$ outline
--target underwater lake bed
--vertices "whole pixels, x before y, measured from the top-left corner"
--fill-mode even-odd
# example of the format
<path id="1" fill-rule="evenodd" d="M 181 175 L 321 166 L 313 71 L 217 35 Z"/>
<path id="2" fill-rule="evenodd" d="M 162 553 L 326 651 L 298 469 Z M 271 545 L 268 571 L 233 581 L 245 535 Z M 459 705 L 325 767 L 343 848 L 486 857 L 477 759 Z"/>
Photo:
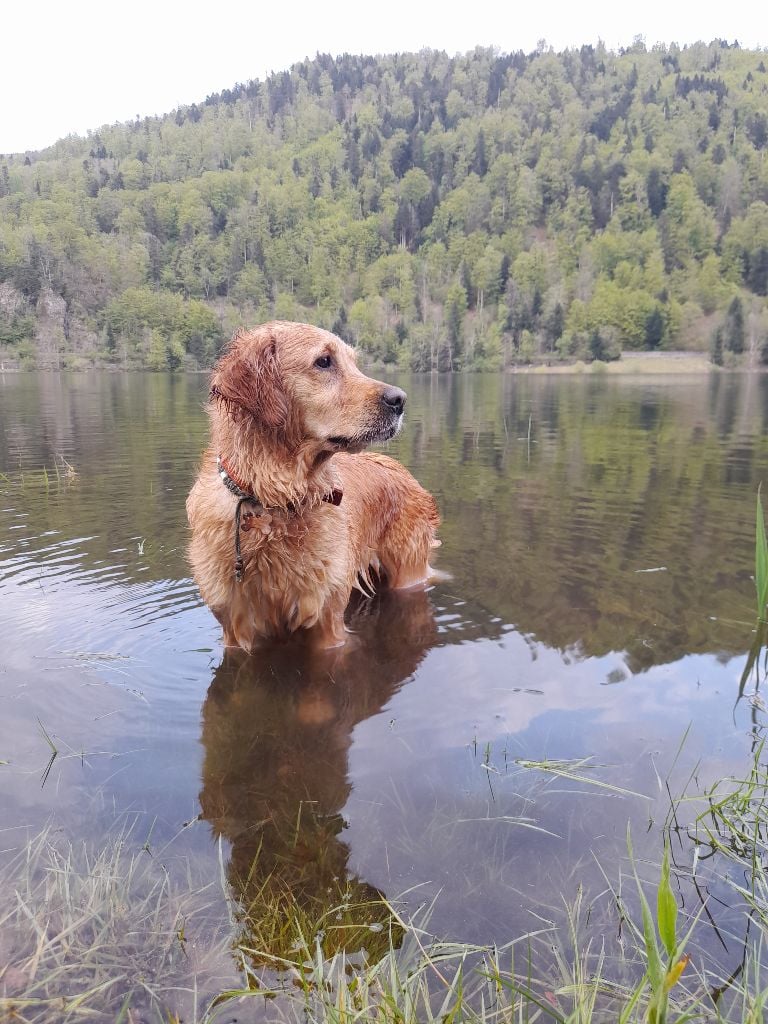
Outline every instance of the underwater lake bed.
<path id="1" fill-rule="evenodd" d="M 423 592 L 386 593 L 349 611 L 355 637 L 344 650 L 313 658 L 290 643 L 249 657 L 223 651 L 219 627 L 198 597 L 187 568 L 185 503 L 207 435 L 203 376 L 26 373 L 0 376 L 0 871 L 4 890 L 39 895 L 35 878 L 62 879 L 77 861 L 94 878 L 121 878 L 141 907 L 128 971 L 103 976 L 118 1012 L 130 997 L 152 1021 L 160 1003 L 194 1021 L 215 993 L 239 983 L 234 945 L 280 960 L 293 952 L 295 935 L 263 915 L 325 922 L 316 939 L 374 957 L 392 928 L 390 907 L 443 942 L 499 947 L 530 934 L 568 934 L 568 907 L 595 902 L 579 925 L 581 939 L 611 948 L 624 942 L 613 887 L 632 873 L 627 827 L 641 879 L 655 885 L 668 836 L 677 900 L 686 919 L 697 919 L 690 959 L 715 983 L 741 970 L 749 922 L 729 869 L 694 826 L 705 793 L 729 778 L 744 778 L 763 733 L 764 705 L 753 680 L 739 690 L 754 628 L 755 499 L 768 470 L 768 377 L 718 374 L 668 378 L 475 375 L 391 377 L 409 393 L 404 432 L 387 447 L 437 499 L 443 520 L 436 565 L 446 576 Z M 0 929 L 0 996 L 32 999 L 22 1019 L 57 1021 L 49 993 L 72 997 L 64 947 L 56 984 L 33 996 L 32 957 L 10 926 Z M 558 939 L 544 938 L 541 973 L 556 969 Z M 76 851 L 69 867 L 35 846 L 43 835 L 49 848 Z M 78 895 L 79 907 L 102 898 L 91 889 Z M 237 1019 L 263 1019 L 254 1002 Z M 175 909 L 161 921 L 156 900 Z"/>

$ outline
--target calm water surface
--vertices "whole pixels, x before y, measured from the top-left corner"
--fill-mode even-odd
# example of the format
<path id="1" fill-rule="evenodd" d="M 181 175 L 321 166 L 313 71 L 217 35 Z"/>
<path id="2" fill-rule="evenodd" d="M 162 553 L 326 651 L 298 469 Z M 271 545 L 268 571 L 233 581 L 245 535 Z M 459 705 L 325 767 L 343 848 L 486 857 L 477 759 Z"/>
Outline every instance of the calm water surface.
<path id="1" fill-rule="evenodd" d="M 380 892 L 414 906 L 437 897 L 429 928 L 442 937 L 487 943 L 507 940 L 559 910 L 580 884 L 595 891 L 626 866 L 625 826 L 631 822 L 639 854 L 658 864 L 669 790 L 679 795 L 693 772 L 698 788 L 744 769 L 759 721 L 759 700 L 735 700 L 754 618 L 754 509 L 757 484 L 768 475 L 768 378 L 727 376 L 677 380 L 521 377 L 398 378 L 410 394 L 406 430 L 390 448 L 436 496 L 444 519 L 438 566 L 451 576 L 424 593 L 388 596 L 355 611 L 356 640 L 342 653 L 312 662 L 289 648 L 248 659 L 225 657 L 215 621 L 198 599 L 185 559 L 185 500 L 207 432 L 202 376 L 0 374 L 0 761 L 0 823 L 4 849 L 49 822 L 69 838 L 101 840 L 121 816 L 134 816 L 137 846 L 148 836 L 169 863 L 192 860 L 200 876 L 216 877 L 219 836 L 229 879 L 240 887 L 259 851 L 258 881 L 271 874 L 315 902 L 339 882 L 361 899 Z M 739 961 L 738 937 L 729 940 L 729 897 L 711 880 L 712 908 L 726 938 L 711 945 L 725 964 Z M 568 760 L 578 778 L 562 778 L 529 765 L 547 759 Z M 691 863 L 692 845 L 682 831 L 673 852 L 681 867 Z M 42 786 L 49 751 L 41 726 L 61 751 Z"/>

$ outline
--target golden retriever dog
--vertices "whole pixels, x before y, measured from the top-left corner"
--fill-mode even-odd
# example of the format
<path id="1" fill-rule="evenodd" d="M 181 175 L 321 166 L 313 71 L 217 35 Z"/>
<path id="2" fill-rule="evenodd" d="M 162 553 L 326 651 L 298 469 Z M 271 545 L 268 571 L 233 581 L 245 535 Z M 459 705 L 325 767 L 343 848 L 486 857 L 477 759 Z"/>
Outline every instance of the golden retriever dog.
<path id="1" fill-rule="evenodd" d="M 251 651 L 260 640 L 306 631 L 316 647 L 331 648 L 346 642 L 344 613 L 353 589 L 371 592 L 376 578 L 399 590 L 425 582 L 431 574 L 429 556 L 439 518 L 434 500 L 399 463 L 381 454 L 363 452 L 368 445 L 395 437 L 402 423 L 406 393 L 364 375 L 357 366 L 354 351 L 333 334 L 306 324 L 275 322 L 238 332 L 212 372 L 210 395 L 211 442 L 186 505 L 192 536 L 188 554 L 201 595 L 223 627 L 225 644 Z"/>

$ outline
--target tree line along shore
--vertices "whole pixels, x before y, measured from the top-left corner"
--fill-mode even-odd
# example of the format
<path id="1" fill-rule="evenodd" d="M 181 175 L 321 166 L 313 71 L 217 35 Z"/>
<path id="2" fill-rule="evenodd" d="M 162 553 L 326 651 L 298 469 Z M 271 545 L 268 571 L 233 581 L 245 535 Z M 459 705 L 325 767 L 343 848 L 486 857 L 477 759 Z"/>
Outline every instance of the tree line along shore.
<path id="1" fill-rule="evenodd" d="M 305 320 L 328 327 L 359 347 L 369 361 L 411 370 L 485 370 L 615 360 L 624 352 L 691 351 L 718 365 L 757 368 L 768 364 L 768 54 L 722 41 L 648 47 L 640 39 L 617 53 L 600 44 L 557 53 L 543 45 L 530 54 L 481 49 L 454 58 L 436 50 L 377 57 L 319 55 L 260 81 L 238 85 L 161 117 L 143 118 L 60 140 L 44 151 L 0 156 L 0 366 L 205 369 L 237 326 L 273 318 Z"/>

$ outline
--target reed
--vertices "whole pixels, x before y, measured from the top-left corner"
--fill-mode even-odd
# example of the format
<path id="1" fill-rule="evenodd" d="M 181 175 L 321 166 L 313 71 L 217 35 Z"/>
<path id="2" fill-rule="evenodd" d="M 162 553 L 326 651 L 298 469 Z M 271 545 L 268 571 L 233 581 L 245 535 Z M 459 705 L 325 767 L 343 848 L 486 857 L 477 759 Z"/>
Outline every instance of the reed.
<path id="1" fill-rule="evenodd" d="M 43 771 L 41 779 L 41 789 L 45 786 L 54 763 L 59 754 L 58 749 L 45 728 L 39 718 L 37 720 L 39 728 L 51 752 L 49 759 Z"/>
<path id="2" fill-rule="evenodd" d="M 760 683 L 768 670 L 768 622 L 766 618 L 766 609 L 768 605 L 768 538 L 766 532 L 760 485 L 757 492 L 755 534 L 755 566 L 754 577 L 756 592 L 757 615 L 753 638 L 739 683 L 737 702 L 743 697 L 750 679 L 754 675 L 755 695 L 759 692 Z"/>
<path id="3" fill-rule="evenodd" d="M 756 508 L 756 534 L 755 557 L 755 581 L 757 596 L 757 612 L 758 620 L 765 622 L 766 614 L 766 606 L 768 602 L 768 538 L 766 534 L 764 515 L 761 497 L 761 484 L 758 488 Z"/>

